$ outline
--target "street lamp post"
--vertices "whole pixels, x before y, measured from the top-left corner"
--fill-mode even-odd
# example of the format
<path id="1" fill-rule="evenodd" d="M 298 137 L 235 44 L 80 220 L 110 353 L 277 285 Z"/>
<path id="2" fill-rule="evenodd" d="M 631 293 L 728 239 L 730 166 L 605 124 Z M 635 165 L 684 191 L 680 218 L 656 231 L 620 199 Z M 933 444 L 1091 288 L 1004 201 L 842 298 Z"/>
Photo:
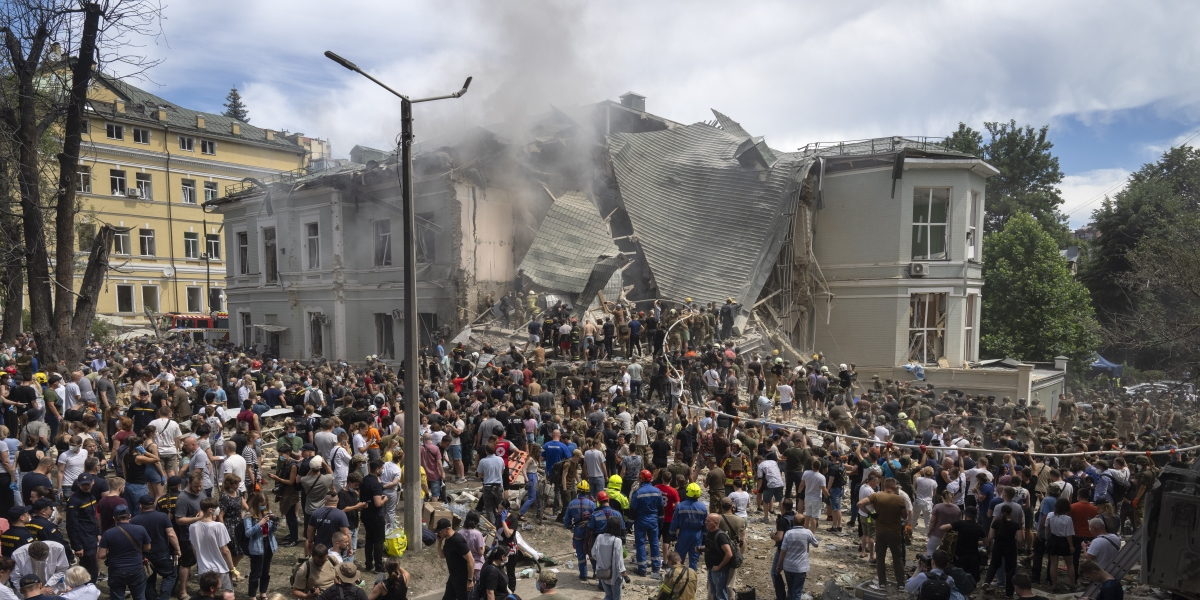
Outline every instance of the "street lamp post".
<path id="1" fill-rule="evenodd" d="M 405 325 L 403 329 L 403 343 L 406 371 L 404 382 L 404 409 L 405 471 L 408 484 L 405 491 L 404 528 L 409 539 L 409 550 L 419 550 L 423 545 L 419 543 L 421 530 L 419 477 L 420 467 L 420 427 L 418 387 L 419 367 L 416 363 L 418 355 L 418 343 L 414 196 L 412 186 L 412 104 L 460 97 L 466 93 L 473 78 L 468 77 L 460 91 L 445 95 L 411 100 L 363 71 L 355 64 L 330 51 L 323 54 L 340 65 L 365 77 L 399 98 L 401 102 L 401 168 L 404 244 L 404 265 L 403 274 Z"/>

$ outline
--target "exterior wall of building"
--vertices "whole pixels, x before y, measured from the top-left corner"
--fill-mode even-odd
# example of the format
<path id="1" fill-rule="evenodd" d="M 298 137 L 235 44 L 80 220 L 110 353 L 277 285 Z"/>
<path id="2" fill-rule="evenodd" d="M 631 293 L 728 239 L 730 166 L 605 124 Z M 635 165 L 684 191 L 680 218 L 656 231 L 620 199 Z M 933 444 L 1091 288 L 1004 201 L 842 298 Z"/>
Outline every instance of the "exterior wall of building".
<path id="1" fill-rule="evenodd" d="M 828 175 L 823 184 L 824 207 L 813 214 L 813 251 L 832 298 L 816 296 L 812 344 L 834 363 L 854 363 L 862 367 L 889 367 L 909 362 L 913 294 L 945 294 L 944 341 L 930 363 L 944 357 L 950 366 L 961 367 L 964 362 L 978 359 L 978 294 L 982 285 L 979 243 L 975 248 L 975 258 L 967 259 L 967 232 L 972 225 L 975 232 L 982 232 L 984 178 L 963 168 L 905 170 L 903 179 L 896 183 L 896 196 L 892 198 L 891 168 Z M 939 260 L 913 260 L 913 209 L 915 188 L 934 188 L 950 190 L 949 212 L 946 224 L 947 258 Z M 913 261 L 928 264 L 928 275 L 913 278 L 909 268 Z M 973 296 L 974 313 L 970 319 L 972 340 L 967 341 L 968 296 Z M 971 202 L 978 202 L 972 213 Z"/>
<path id="2" fill-rule="evenodd" d="M 89 112 L 81 163 L 88 173 L 82 174 L 77 189 L 82 208 L 77 251 L 85 257 L 91 247 L 90 233 L 102 222 L 132 229 L 119 245 L 115 245 L 109 261 L 120 270 L 110 273 L 98 302 L 98 314 L 125 325 L 146 323 L 145 312 L 207 312 L 225 309 L 224 304 L 211 304 L 210 297 L 220 300 L 230 248 L 222 235 L 222 216 L 205 213 L 200 205 L 223 195 L 225 187 L 248 177 L 262 178 L 304 166 L 306 157 L 298 145 L 291 149 L 283 138 L 278 145 L 232 139 L 231 131 L 218 131 L 199 126 L 185 131 L 174 130 L 165 122 L 147 122 L 147 115 L 131 113 L 115 92 L 97 83 L 90 94 L 98 109 Z M 139 175 L 145 180 L 143 197 L 131 198 L 114 192 L 113 172 L 123 173 L 125 189 L 137 188 Z M 109 138 L 108 124 L 123 127 L 121 139 Z M 181 149 L 179 136 L 192 139 L 191 151 Z M 211 153 L 204 153 L 201 140 L 216 142 Z M 153 248 L 142 246 L 141 233 L 153 238 Z M 210 251 L 209 236 L 215 244 L 210 260 L 201 258 Z"/>

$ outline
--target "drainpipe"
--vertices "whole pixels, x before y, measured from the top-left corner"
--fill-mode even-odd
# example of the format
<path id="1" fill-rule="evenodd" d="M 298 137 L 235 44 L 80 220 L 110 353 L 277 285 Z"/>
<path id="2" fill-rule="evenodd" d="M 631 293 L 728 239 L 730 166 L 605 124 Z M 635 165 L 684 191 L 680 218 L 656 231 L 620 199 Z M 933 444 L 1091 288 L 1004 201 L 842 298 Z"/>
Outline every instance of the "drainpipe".
<path id="1" fill-rule="evenodd" d="M 173 301 L 175 312 L 182 312 L 179 310 L 178 287 L 178 272 L 175 264 L 173 218 L 171 188 L 170 178 L 171 174 L 171 158 L 169 138 L 169 125 L 164 124 L 164 129 L 166 133 L 164 141 L 164 148 L 166 155 L 167 213 L 168 211 L 168 232 L 169 238 L 168 243 L 169 257 L 172 273 L 172 289 Z"/>

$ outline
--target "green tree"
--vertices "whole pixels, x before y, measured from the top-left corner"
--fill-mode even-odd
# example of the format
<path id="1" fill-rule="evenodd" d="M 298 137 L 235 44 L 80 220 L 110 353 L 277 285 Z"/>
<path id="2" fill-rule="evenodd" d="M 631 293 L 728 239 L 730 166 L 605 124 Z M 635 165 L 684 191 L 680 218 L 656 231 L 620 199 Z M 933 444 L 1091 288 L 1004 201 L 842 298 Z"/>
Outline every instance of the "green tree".
<path id="1" fill-rule="evenodd" d="M 998 169 L 1001 173 L 987 180 L 985 232 L 992 233 L 1001 230 L 1012 215 L 1018 212 L 1028 212 L 1051 233 L 1061 247 L 1068 238 L 1066 218 L 1058 208 L 1064 201 L 1058 188 L 1063 178 L 1057 157 L 1052 154 L 1053 143 L 1048 139 L 1048 125 L 1035 130 L 1031 125 L 1018 126 L 1014 119 L 1007 123 L 997 122 L 983 123 L 990 137 L 985 143 L 983 135 L 963 123 L 942 142 L 947 148 L 979 157 Z"/>
<path id="2" fill-rule="evenodd" d="M 223 105 L 226 109 L 223 115 L 245 123 L 249 123 L 248 109 L 242 100 L 237 88 L 233 86 L 227 96 L 226 101 Z"/>
<path id="3" fill-rule="evenodd" d="M 1016 212 L 1009 217 L 1003 229 L 991 235 L 984 246 L 981 348 L 985 355 L 996 358 L 1012 357 L 1027 360 L 1047 361 L 1058 355 L 1066 355 L 1078 366 L 1089 359 L 1100 343 L 1098 327 L 1087 289 L 1073 277 L 1054 237 L 1028 213 Z"/>

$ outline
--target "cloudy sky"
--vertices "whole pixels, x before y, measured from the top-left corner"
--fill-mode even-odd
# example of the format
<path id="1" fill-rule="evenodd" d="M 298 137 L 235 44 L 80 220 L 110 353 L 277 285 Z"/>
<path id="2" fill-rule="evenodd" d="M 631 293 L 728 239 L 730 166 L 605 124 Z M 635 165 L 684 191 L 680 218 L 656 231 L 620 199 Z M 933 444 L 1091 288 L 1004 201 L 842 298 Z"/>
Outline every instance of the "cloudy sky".
<path id="1" fill-rule="evenodd" d="M 166 6 L 161 38 L 148 41 L 147 52 L 162 61 L 139 86 L 190 108 L 218 112 L 231 85 L 241 89 L 255 124 L 331 139 L 336 156 L 345 156 L 354 144 L 391 147 L 398 131 L 398 103 L 382 89 L 322 57 L 323 50 L 334 50 L 403 92 L 418 96 L 456 90 L 468 74 L 475 78 L 469 95 L 416 108 L 418 137 L 427 139 L 460 127 L 497 122 L 525 113 L 615 98 L 630 89 L 648 97 L 647 110 L 684 123 L 711 119 L 710 107 L 726 113 L 778 149 L 791 150 L 806 143 L 894 135 L 943 137 L 962 121 L 980 130 L 984 121 L 1016 119 L 1019 124 L 1048 125 L 1066 176 L 1062 187 L 1073 226 L 1083 225 L 1103 194 L 1118 190 L 1127 175 L 1171 146 L 1191 139 L 1200 127 L 1200 38 L 1194 35 L 1200 3 L 1067 1 L 1059 2 L 643 2 L 339 0 L 179 0 Z"/>

